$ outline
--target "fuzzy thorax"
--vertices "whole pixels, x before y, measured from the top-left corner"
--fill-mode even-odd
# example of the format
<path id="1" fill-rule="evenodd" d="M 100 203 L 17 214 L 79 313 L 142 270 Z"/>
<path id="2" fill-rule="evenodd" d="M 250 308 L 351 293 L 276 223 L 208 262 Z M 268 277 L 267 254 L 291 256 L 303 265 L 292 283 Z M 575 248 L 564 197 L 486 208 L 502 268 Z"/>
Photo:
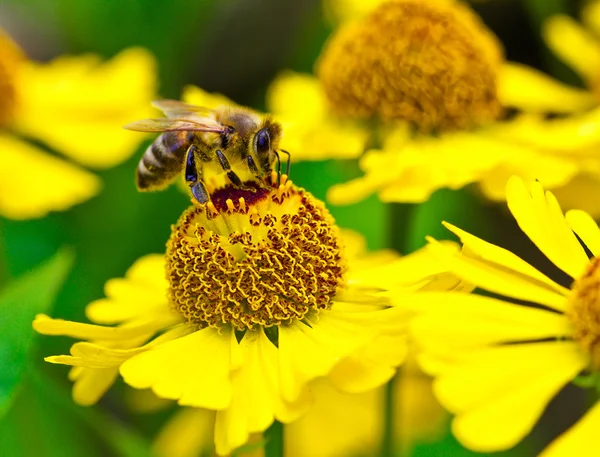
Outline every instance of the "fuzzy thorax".
<path id="1" fill-rule="evenodd" d="M 252 183 L 245 184 L 252 189 L 238 189 L 228 186 L 217 191 L 212 196 L 212 202 L 204 207 L 193 207 L 187 210 L 173 228 L 167 247 L 167 274 L 170 286 L 169 295 L 170 304 L 188 321 L 203 326 L 219 327 L 227 324 L 238 330 L 289 324 L 319 310 L 329 308 L 345 273 L 337 227 L 323 204 L 306 191 L 296 187 L 284 176 L 281 184 L 266 188 Z"/>

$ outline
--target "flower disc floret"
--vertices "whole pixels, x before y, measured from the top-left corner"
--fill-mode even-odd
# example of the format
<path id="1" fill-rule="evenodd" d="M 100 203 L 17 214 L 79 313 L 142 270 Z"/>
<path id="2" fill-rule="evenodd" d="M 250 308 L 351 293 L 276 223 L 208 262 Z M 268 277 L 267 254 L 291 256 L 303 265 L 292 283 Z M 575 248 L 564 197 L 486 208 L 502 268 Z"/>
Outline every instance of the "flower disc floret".
<path id="1" fill-rule="evenodd" d="M 309 193 L 292 185 L 290 180 L 283 185 L 266 188 L 247 182 L 248 190 L 239 190 L 229 186 L 214 193 L 211 203 L 205 207 L 194 207 L 187 210 L 173 228 L 167 247 L 167 272 L 170 304 L 189 322 L 202 326 L 219 327 L 227 323 L 238 330 L 289 324 L 302 319 L 309 313 L 330 308 L 332 300 L 341 284 L 345 266 L 342 257 L 338 231 L 331 216 L 324 206 Z"/>
<path id="2" fill-rule="evenodd" d="M 573 284 L 567 314 L 573 326 L 573 338 L 590 356 L 592 365 L 596 369 L 600 369 L 600 258 L 593 258 L 584 274 L 577 280 Z"/>
<path id="3" fill-rule="evenodd" d="M 390 0 L 382 3 L 363 19 L 341 27 L 328 43 L 321 57 L 318 72 L 331 105 L 339 114 L 351 117 L 378 117 L 384 120 L 407 120 L 424 131 L 466 128 L 494 120 L 500 115 L 501 109 L 497 96 L 497 77 L 502 58 L 502 51 L 498 41 L 467 6 L 448 0 Z"/>

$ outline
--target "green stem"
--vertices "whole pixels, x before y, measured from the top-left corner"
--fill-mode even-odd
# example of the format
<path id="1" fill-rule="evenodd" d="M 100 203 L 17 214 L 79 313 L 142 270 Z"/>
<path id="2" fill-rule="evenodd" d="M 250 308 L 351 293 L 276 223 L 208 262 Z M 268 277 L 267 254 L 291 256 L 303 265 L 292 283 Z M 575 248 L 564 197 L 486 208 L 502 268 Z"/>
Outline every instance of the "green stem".
<path id="1" fill-rule="evenodd" d="M 284 457 L 284 428 L 283 424 L 277 421 L 274 421 L 267 431 L 265 435 L 265 445 L 264 449 L 265 453 L 265 457 Z"/>
<path id="2" fill-rule="evenodd" d="M 395 403 L 395 390 L 394 385 L 397 374 L 396 376 L 389 381 L 385 388 L 385 394 L 384 427 L 381 445 L 380 454 L 381 457 L 392 457 L 395 455 L 395 451 L 398 447 L 398 442 L 395 433 L 396 424 Z"/>

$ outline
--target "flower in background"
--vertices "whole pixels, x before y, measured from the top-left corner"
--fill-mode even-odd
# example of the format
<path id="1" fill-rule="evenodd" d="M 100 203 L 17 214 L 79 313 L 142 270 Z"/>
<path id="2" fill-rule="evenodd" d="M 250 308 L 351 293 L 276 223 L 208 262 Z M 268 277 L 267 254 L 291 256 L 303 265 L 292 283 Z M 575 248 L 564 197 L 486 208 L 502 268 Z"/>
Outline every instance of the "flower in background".
<path id="1" fill-rule="evenodd" d="M 600 143 L 598 133 L 592 130 L 594 113 L 584 111 L 596 105 L 595 97 L 588 91 L 567 86 L 531 68 L 504 60 L 500 43 L 465 3 L 451 0 L 378 0 L 367 2 L 348 0 L 331 0 L 326 3 L 326 13 L 339 23 L 317 63 L 317 77 L 288 72 L 281 75 L 269 87 L 267 108 L 286 127 L 285 134 L 296 150 L 303 151 L 295 159 L 357 158 L 364 175 L 350 182 L 333 186 L 327 197 L 333 204 L 352 204 L 377 191 L 382 201 L 419 203 L 425 201 L 438 188 L 458 189 L 473 183 L 481 184 L 484 194 L 493 199 L 502 196 L 508 173 L 542 179 L 551 188 L 566 188 L 570 196 L 580 185 L 579 176 L 597 167 L 600 163 L 594 156 L 577 148 L 576 143 L 585 142 L 593 147 Z M 510 120 L 502 120 L 503 108 L 514 108 L 529 114 Z M 549 113 L 578 113 L 567 119 L 547 120 L 542 114 Z M 545 140 L 553 134 L 564 141 L 554 145 Z M 347 132 L 342 139 L 333 140 L 337 132 Z M 568 135 L 575 135 L 569 144 Z"/>
<path id="2" fill-rule="evenodd" d="M 50 211 L 65 210 L 96 195 L 102 186 L 99 178 L 73 162 L 86 166 L 100 169 L 113 166 L 127 159 L 135 150 L 140 141 L 139 136 L 123 130 L 121 126 L 132 118 L 147 116 L 149 103 L 156 91 L 156 71 L 153 57 L 142 48 L 127 49 L 103 64 L 98 56 L 86 55 L 76 57 L 62 56 L 46 64 L 30 61 L 18 46 L 0 30 L 0 167 L 0 215 L 16 219 L 44 217 Z M 37 140 L 71 160 L 62 160 L 27 139 Z"/>
<path id="3" fill-rule="evenodd" d="M 49 357 L 47 361 L 74 366 L 69 377 L 75 381 L 74 398 L 82 404 L 94 403 L 112 383 L 119 372 L 129 386 L 152 389 L 157 396 L 177 400 L 181 405 L 216 410 L 214 437 L 217 453 L 223 455 L 244 444 L 252 434 L 265 431 L 275 419 L 290 424 L 308 410 L 312 402 L 308 384 L 316 378 L 329 377 L 340 389 L 361 392 L 386 384 L 405 357 L 406 347 L 404 334 L 406 311 L 392 303 L 391 291 L 458 286 L 456 281 L 432 264 L 425 250 L 402 259 L 377 257 L 377 268 L 356 268 L 363 260 L 347 262 L 338 228 L 322 203 L 287 179 L 278 186 L 274 178 L 272 186 L 241 190 L 228 185 L 214 191 L 209 204 L 188 209 L 173 227 L 164 262 L 160 256 L 145 257 L 134 266 L 125 279 L 109 281 L 105 289 L 109 298 L 89 305 L 87 316 L 99 325 L 70 322 L 39 315 L 33 326 L 40 334 L 63 335 L 85 340 L 72 345 L 70 356 Z"/>
<path id="4" fill-rule="evenodd" d="M 508 207 L 522 230 L 544 255 L 569 278 L 569 288 L 559 284 L 527 263 L 514 253 L 486 242 L 451 225 L 445 225 L 462 240 L 462 253 L 450 252 L 433 240 L 431 246 L 449 271 L 482 289 L 495 294 L 498 298 L 457 293 L 415 294 L 413 304 L 422 313 L 412 322 L 412 331 L 422 350 L 421 365 L 435 377 L 434 390 L 442 405 L 456 415 L 452 425 L 453 432 L 463 445 L 479 452 L 494 452 L 512 447 L 528 434 L 554 396 L 569 382 L 580 382 L 597 389 L 600 364 L 600 265 L 596 256 L 600 254 L 600 229 L 587 213 L 573 209 L 564 216 L 555 197 L 538 183 L 527 185 L 519 178 L 513 176 L 506 185 Z M 584 455 L 598 443 L 597 429 L 600 424 L 600 404 L 595 403 L 580 421 L 553 442 L 540 456 L 547 457 Z"/>

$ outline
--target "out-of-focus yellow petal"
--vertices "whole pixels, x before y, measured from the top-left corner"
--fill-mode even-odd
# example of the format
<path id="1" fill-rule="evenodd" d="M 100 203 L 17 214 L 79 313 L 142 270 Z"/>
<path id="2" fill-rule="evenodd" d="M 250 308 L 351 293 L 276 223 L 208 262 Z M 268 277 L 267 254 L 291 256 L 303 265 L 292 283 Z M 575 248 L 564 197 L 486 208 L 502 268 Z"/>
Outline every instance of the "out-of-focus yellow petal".
<path id="1" fill-rule="evenodd" d="M 600 219 L 600 198 L 597 196 L 600 195 L 600 176 L 594 174 L 584 173 L 580 173 L 565 185 L 558 188 L 551 189 L 552 191 L 561 204 L 562 207 L 566 208 L 583 210 L 589 214 L 595 219 Z"/>
<path id="2" fill-rule="evenodd" d="M 581 15 L 582 21 L 586 27 L 596 35 L 596 37 L 600 37 L 600 1 L 590 1 L 582 8 Z"/>
<path id="3" fill-rule="evenodd" d="M 120 371 L 126 383 L 136 388 L 152 388 L 155 394 L 160 397 L 178 400 L 179 404 L 216 409 L 222 409 L 227 407 L 231 401 L 232 389 L 229 375 L 232 368 L 233 351 L 238 348 L 233 332 L 224 330 L 221 334 L 211 328 L 205 328 L 183 337 L 170 341 L 130 359 L 121 366 Z"/>
<path id="4" fill-rule="evenodd" d="M 546 43 L 552 50 L 558 56 L 586 80 L 594 82 L 600 77 L 600 43 L 573 19 L 565 15 L 556 15 L 547 20 L 542 31 L 543 37 Z"/>
<path id="5" fill-rule="evenodd" d="M 72 392 L 73 400 L 77 403 L 84 406 L 89 406 L 95 404 L 114 383 L 118 375 L 118 368 L 83 368 L 75 378 Z"/>
<path id="6" fill-rule="evenodd" d="M 14 219 L 25 219 L 42 217 L 55 210 L 65 210 L 94 196 L 98 193 L 101 186 L 100 180 L 92 174 L 82 169 L 50 155 L 37 148 L 14 137 L 0 134 L 0 215 Z"/>
<path id="7" fill-rule="evenodd" d="M 498 97 L 504 106 L 519 108 L 527 112 L 543 112 L 566 113 L 588 109 L 598 104 L 595 97 L 588 91 L 568 86 L 533 68 L 517 63 L 507 62 L 501 68 L 498 83 Z"/>
<path id="8" fill-rule="evenodd" d="M 452 424 L 453 433 L 463 445 L 479 452 L 494 452 L 512 447 L 528 433 L 544 411 L 545 407 L 561 388 L 586 367 L 588 360 L 573 342 L 550 342 L 524 345 L 513 345 L 490 348 L 473 354 L 459 365 L 444 373 L 434 382 L 434 390 L 442 405 L 457 415 Z"/>
<path id="9" fill-rule="evenodd" d="M 297 73 L 286 71 L 277 76 L 269 86 L 267 94 L 267 102 L 268 111 L 276 116 L 306 124 L 313 124 L 321 122 L 327 113 L 327 105 L 325 95 L 318 79 L 312 75 Z"/>
<path id="10" fill-rule="evenodd" d="M 95 56 L 61 57 L 47 64 L 29 62 L 23 65 L 19 73 L 17 108 L 13 126 L 25 134 L 39 139 L 58 151 L 88 166 L 103 168 L 116 165 L 131 156 L 144 136 L 138 133 L 125 130 L 121 127 L 134 120 L 150 116 L 153 112 L 149 102 L 155 97 L 156 84 L 156 71 L 154 59 L 145 49 L 131 47 L 103 64 Z"/>
<path id="11" fill-rule="evenodd" d="M 579 278 L 583 273 L 589 263 L 587 255 L 568 225 L 555 197 L 549 192 L 545 192 L 540 182 L 535 182 L 528 186 L 519 177 L 512 177 L 507 183 L 507 201 L 509 209 L 522 230 L 540 250 L 550 260 L 558 267 L 573 278 Z"/>
<path id="12" fill-rule="evenodd" d="M 160 431 L 153 444 L 153 449 L 157 457 L 197 457 L 204 454 L 202 452 L 212 448 L 212 435 L 214 427 L 215 413 L 206 409 L 196 408 L 181 408 L 173 414 L 173 415 Z"/>
<path id="13" fill-rule="evenodd" d="M 566 213 L 565 217 L 569 225 L 578 236 L 584 243 L 594 256 L 600 255 L 600 230 L 597 224 L 589 214 L 580 210 L 571 210 Z"/>
<path id="14" fill-rule="evenodd" d="M 207 92 L 196 86 L 189 85 L 184 87 L 182 94 L 182 100 L 187 103 L 194 105 L 211 109 L 215 109 L 221 106 L 237 106 L 237 104 L 222 94 Z"/>
<path id="15" fill-rule="evenodd" d="M 598 433 L 600 426 L 600 403 L 596 403 L 578 422 L 552 442 L 538 457 L 558 457 L 581 456 L 590 455 L 590 452 L 594 453 L 593 449 L 597 449 L 600 445 L 600 436 Z"/>
<path id="16" fill-rule="evenodd" d="M 422 312 L 411 321 L 411 331 L 417 342 L 424 348 L 432 347 L 438 352 L 463 352 L 467 349 L 480 348 L 484 345 L 565 336 L 571 335 L 569 323 L 563 315 L 545 310 L 516 305 L 496 299 L 470 294 L 433 292 L 416 294 L 410 302 L 417 313 Z"/>
<path id="17" fill-rule="evenodd" d="M 325 380 L 317 380 L 310 386 L 315 398 L 315 402 L 309 413 L 285 427 L 285 455 L 291 457 L 342 457 L 352 455 L 374 455 L 382 433 L 383 423 L 384 394 L 383 389 L 372 390 L 359 394 L 348 394 L 342 393 L 328 385 Z"/>
<path id="18" fill-rule="evenodd" d="M 325 16 L 333 23 L 339 23 L 362 17 L 383 1 L 384 0 L 325 0 L 324 2 Z"/>

